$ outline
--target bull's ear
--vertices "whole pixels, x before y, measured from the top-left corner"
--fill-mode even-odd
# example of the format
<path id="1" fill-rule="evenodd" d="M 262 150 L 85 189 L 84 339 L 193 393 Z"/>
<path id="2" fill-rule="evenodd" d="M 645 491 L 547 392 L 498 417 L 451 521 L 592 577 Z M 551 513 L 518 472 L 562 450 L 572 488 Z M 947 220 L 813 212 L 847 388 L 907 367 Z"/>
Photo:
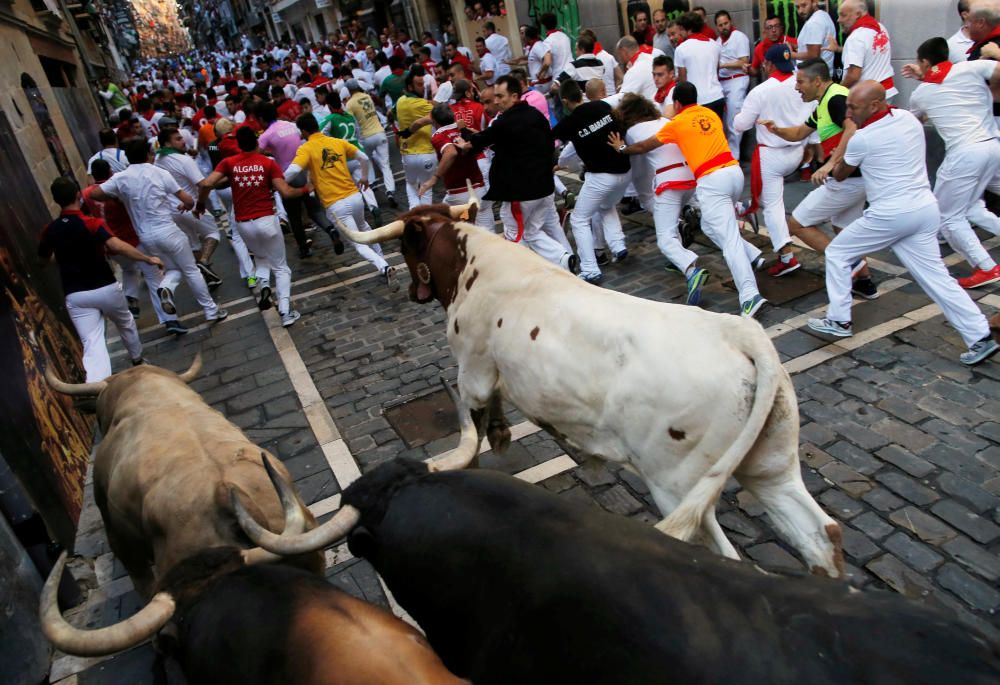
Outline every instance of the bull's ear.
<path id="1" fill-rule="evenodd" d="M 374 536 L 364 525 L 357 525 L 347 537 L 348 548 L 355 557 L 362 558 L 369 558 L 375 552 L 376 546 L 376 541 Z"/>

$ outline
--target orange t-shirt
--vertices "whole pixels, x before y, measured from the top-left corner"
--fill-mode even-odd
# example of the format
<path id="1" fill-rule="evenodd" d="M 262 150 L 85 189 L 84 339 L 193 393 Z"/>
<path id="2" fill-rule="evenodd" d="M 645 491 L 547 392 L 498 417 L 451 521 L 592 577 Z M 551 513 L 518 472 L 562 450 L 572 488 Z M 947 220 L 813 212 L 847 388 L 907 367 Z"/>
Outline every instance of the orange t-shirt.
<path id="1" fill-rule="evenodd" d="M 674 143 L 679 147 L 695 177 L 699 178 L 718 169 L 737 164 L 730 151 L 721 120 L 715 112 L 703 106 L 693 105 L 685 108 L 657 132 L 656 139 L 665 144 Z"/>
<path id="2" fill-rule="evenodd" d="M 198 132 L 198 139 L 199 149 L 205 150 L 211 142 L 216 139 L 214 128 L 214 122 L 208 122 L 201 127 Z"/>

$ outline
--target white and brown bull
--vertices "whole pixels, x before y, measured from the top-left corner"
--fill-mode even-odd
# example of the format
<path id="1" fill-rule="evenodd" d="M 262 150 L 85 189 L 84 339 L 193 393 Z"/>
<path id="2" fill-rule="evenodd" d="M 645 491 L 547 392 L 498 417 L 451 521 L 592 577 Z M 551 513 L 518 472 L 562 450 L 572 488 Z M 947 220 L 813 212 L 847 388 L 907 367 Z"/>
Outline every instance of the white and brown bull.
<path id="1" fill-rule="evenodd" d="M 94 491 L 112 550 L 126 567 L 138 591 L 150 601 L 138 613 L 114 625 L 91 630 L 74 627 L 60 613 L 56 597 L 67 554 L 63 553 L 43 588 L 40 609 L 44 634 L 61 651 L 82 656 L 103 655 L 125 650 L 158 633 L 161 646 L 176 656 L 191 685 L 268 685 L 279 682 L 306 685 L 357 685 L 376 682 L 392 685 L 469 685 L 448 672 L 421 634 L 386 611 L 351 597 L 326 582 L 321 551 L 283 556 L 252 548 L 237 519 L 231 499 L 240 497 L 239 516 L 269 530 L 295 535 L 314 528 L 316 521 L 293 488 L 285 466 L 258 447 L 186 385 L 200 368 L 200 358 L 182 375 L 144 364 L 97 383 L 70 385 L 46 374 L 55 389 L 78 396 L 94 396 L 104 437 L 95 455 Z M 288 564 L 259 564 L 286 559 Z M 281 483 L 280 497 L 271 479 Z M 475 436 L 470 422 L 464 432 Z"/>
<path id="2" fill-rule="evenodd" d="M 418 206 L 393 223 L 363 234 L 340 226 L 347 238 L 366 245 L 397 238 L 411 275 L 410 298 L 422 304 L 436 298 L 447 310 L 447 337 L 458 364 L 458 389 L 493 449 L 503 450 L 511 438 L 501 407 L 502 396 L 573 451 L 625 465 L 641 476 L 665 518 L 656 527 L 681 540 L 700 539 L 725 556 L 739 558 L 714 516 L 716 503 L 731 474 L 761 502 L 776 527 L 798 550 L 812 571 L 839 578 L 843 573 L 840 526 L 820 508 L 803 484 L 798 457 L 798 413 L 794 388 L 770 340 L 756 321 L 686 306 L 654 302 L 591 286 L 519 246 L 471 224 L 479 205 L 475 199 L 468 206 Z"/>

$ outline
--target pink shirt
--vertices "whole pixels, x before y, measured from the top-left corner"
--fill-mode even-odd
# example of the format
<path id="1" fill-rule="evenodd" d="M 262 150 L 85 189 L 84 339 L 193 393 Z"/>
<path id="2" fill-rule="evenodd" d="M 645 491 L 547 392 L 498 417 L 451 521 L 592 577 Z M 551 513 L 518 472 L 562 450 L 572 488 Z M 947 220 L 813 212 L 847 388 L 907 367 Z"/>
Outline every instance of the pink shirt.
<path id="1" fill-rule="evenodd" d="M 538 91 L 532 90 L 530 89 L 521 94 L 521 99 L 536 109 L 545 117 L 546 121 L 549 121 L 549 112 L 546 97 Z"/>
<path id="2" fill-rule="evenodd" d="M 275 160 L 282 171 L 286 170 L 294 158 L 299 147 L 303 142 L 298 128 L 295 123 L 279 120 L 270 125 L 266 131 L 259 138 L 259 147 L 261 151 L 273 154 Z"/>

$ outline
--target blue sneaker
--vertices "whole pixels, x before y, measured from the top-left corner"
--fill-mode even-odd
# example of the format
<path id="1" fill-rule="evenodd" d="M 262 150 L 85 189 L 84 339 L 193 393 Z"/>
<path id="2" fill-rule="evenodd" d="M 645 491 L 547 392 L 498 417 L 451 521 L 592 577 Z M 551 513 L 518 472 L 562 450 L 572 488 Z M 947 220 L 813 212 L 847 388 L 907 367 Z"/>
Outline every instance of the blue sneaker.
<path id="1" fill-rule="evenodd" d="M 960 360 L 963 364 L 971 366 L 980 363 L 1000 350 L 1000 345 L 991 338 L 991 336 L 988 336 L 973 344 L 968 351 L 960 355 Z"/>
<path id="2" fill-rule="evenodd" d="M 627 249 L 622 249 L 621 251 L 614 253 L 613 258 L 613 262 L 618 263 L 622 262 L 626 260 L 629 254 Z"/>
<path id="3" fill-rule="evenodd" d="M 758 294 L 751 299 L 741 304 L 741 316 L 744 318 L 754 318 L 763 305 L 767 304 L 767 300 Z"/>
<path id="4" fill-rule="evenodd" d="M 600 283 L 603 279 L 603 275 L 600 273 L 592 274 L 580 273 L 578 277 L 588 283 L 596 285 Z"/>
<path id="5" fill-rule="evenodd" d="M 827 318 L 810 318 L 807 324 L 809 328 L 820 333 L 831 335 L 838 337 L 852 337 L 853 331 L 851 322 L 843 322 L 831 320 Z"/>
<path id="6" fill-rule="evenodd" d="M 665 265 L 664 268 L 666 272 L 670 273 L 683 275 L 683 271 L 671 262 L 668 261 Z"/>
<path id="7" fill-rule="evenodd" d="M 694 306 L 698 305 L 700 301 L 701 291 L 702 286 L 708 281 L 710 274 L 705 268 L 696 268 L 687 280 L 687 293 L 686 304 Z"/>

